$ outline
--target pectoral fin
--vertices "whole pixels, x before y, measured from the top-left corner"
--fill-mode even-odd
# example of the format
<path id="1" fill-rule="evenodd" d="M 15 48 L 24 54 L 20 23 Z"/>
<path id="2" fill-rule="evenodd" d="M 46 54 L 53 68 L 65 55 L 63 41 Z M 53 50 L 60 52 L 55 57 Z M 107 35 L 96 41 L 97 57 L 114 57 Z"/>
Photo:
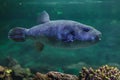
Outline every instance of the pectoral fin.
<path id="1" fill-rule="evenodd" d="M 35 47 L 37 50 L 37 51 L 41 52 L 44 48 L 44 43 L 43 45 L 40 41 L 36 41 L 35 43 Z"/>

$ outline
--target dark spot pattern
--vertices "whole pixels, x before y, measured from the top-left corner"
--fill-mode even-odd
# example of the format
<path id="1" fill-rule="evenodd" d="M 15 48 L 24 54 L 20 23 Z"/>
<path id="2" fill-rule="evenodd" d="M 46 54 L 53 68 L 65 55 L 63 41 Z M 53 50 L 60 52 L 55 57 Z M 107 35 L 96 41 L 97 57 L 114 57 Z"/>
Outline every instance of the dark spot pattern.
<path id="1" fill-rule="evenodd" d="M 89 32 L 90 30 L 90 28 L 85 27 L 81 29 L 85 32 Z"/>

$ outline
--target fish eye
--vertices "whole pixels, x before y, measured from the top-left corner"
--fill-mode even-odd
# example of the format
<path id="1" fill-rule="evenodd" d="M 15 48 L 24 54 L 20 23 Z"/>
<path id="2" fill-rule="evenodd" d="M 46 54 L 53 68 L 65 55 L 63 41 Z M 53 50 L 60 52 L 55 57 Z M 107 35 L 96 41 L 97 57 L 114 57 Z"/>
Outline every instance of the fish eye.
<path id="1" fill-rule="evenodd" d="M 90 28 L 83 28 L 84 33 L 85 32 L 89 32 L 90 30 Z"/>

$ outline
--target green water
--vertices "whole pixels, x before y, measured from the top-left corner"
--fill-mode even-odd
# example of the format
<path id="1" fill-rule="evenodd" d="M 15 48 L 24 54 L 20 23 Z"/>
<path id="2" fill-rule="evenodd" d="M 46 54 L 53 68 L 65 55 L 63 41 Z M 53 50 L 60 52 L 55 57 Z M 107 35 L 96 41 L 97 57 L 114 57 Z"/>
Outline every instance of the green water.
<path id="1" fill-rule="evenodd" d="M 3 62 L 6 58 L 8 56 L 12 57 L 18 60 L 20 64 L 24 67 L 28 67 L 40 72 L 45 73 L 52 70 L 68 73 L 75 74 L 77 74 L 79 70 L 80 70 L 82 66 L 86 66 L 96 67 L 107 64 L 114 65 L 118 66 L 120 69 L 120 16 L 120 8 L 119 10 L 120 5 L 120 1 L 118 0 L 62 0 L 34 0 L 36 1 L 30 0 L 1 0 L 0 3 L 0 64 L 5 65 L 5 63 Z M 77 49 L 66 49 L 54 48 L 46 46 L 42 52 L 37 52 L 34 47 L 33 45 L 34 45 L 31 41 L 27 41 L 23 43 L 16 43 L 12 41 L 7 38 L 8 32 L 11 28 L 18 26 L 18 27 L 22 27 L 29 28 L 37 24 L 37 16 L 44 10 L 45 10 L 49 13 L 50 17 L 51 20 L 64 19 L 68 19 L 78 21 L 82 23 L 87 24 L 93 26 L 97 29 L 102 32 L 102 40 L 98 43 L 95 45 L 89 47 Z"/>

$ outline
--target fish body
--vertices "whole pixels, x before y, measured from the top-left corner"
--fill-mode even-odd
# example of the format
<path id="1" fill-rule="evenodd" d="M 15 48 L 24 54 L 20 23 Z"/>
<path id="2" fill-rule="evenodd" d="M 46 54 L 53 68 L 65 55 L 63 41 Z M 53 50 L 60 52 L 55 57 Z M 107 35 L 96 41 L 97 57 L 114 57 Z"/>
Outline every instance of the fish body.
<path id="1" fill-rule="evenodd" d="M 45 11 L 44 10 L 41 14 L 41 15 L 38 20 L 40 24 L 32 27 L 28 29 L 19 27 L 14 28 L 9 31 L 8 36 L 11 39 L 15 41 L 20 42 L 25 41 L 27 39 L 38 40 L 45 45 L 56 46 L 54 47 L 71 48 L 77 48 L 86 47 L 93 44 L 98 43 L 96 42 L 100 41 L 101 37 L 101 32 L 92 27 L 75 21 L 69 20 L 50 20 L 49 17 L 48 13 Z"/>

